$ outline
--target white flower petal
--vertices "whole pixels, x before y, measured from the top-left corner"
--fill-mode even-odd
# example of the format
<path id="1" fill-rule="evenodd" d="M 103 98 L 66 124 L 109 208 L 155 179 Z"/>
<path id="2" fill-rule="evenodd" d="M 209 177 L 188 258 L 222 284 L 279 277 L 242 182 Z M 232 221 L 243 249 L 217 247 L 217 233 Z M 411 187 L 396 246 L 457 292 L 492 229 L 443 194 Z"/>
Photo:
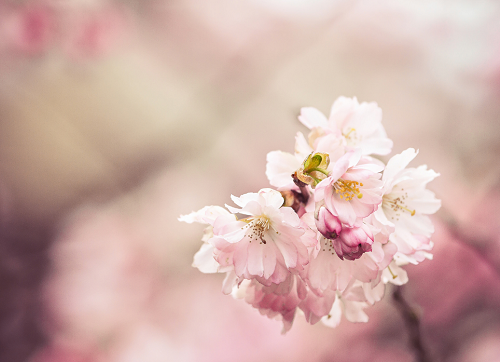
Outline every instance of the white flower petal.
<path id="1" fill-rule="evenodd" d="M 392 179 L 408 165 L 410 161 L 414 159 L 419 152 L 412 148 L 408 148 L 408 149 L 404 151 L 400 154 L 395 155 L 389 160 L 385 169 L 383 173 L 382 179 L 385 183 Z"/>
<path id="2" fill-rule="evenodd" d="M 295 155 L 280 151 L 273 151 L 267 154 L 266 175 L 271 185 L 278 188 L 285 189 L 299 189 L 294 183 L 291 175 L 300 167 L 301 163 Z"/>
<path id="3" fill-rule="evenodd" d="M 201 272 L 206 273 L 218 273 L 219 264 L 214 258 L 214 246 L 208 243 L 204 243 L 201 247 L 199 251 L 195 254 L 194 259 L 192 266 L 198 268 Z"/>
<path id="4" fill-rule="evenodd" d="M 312 147 L 309 144 L 302 132 L 297 132 L 295 139 L 296 140 L 295 145 L 295 155 L 300 168 L 300 165 L 306 158 L 310 153 L 314 151 Z"/>
<path id="5" fill-rule="evenodd" d="M 300 114 L 298 118 L 300 122 L 310 129 L 317 127 L 327 128 L 328 121 L 324 114 L 315 108 L 311 107 L 303 107 Z"/>
<path id="6" fill-rule="evenodd" d="M 334 328 L 339 325 L 341 320 L 342 314 L 342 306 L 341 302 L 339 298 L 336 298 L 330 311 L 328 315 L 322 318 L 321 320 L 323 324 L 329 327 Z"/>
<path id="7" fill-rule="evenodd" d="M 283 205 L 284 201 L 284 199 L 280 192 L 274 190 L 272 189 L 266 188 L 261 190 L 260 189 L 259 194 L 265 201 L 265 205 L 271 208 L 278 209 Z"/>
<path id="8" fill-rule="evenodd" d="M 363 309 L 367 307 L 367 303 L 363 302 L 345 301 L 344 300 L 345 315 L 347 320 L 351 322 L 368 322 L 369 318 L 363 310 Z"/>

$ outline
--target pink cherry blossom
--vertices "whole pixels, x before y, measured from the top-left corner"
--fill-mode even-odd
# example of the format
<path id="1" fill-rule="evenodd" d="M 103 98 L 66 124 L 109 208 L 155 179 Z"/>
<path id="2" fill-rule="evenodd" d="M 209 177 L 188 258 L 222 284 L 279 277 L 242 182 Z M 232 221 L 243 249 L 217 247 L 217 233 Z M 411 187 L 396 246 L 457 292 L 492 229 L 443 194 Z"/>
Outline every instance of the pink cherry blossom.
<path id="1" fill-rule="evenodd" d="M 432 170 L 428 170 L 425 165 L 417 168 L 406 168 L 410 161 L 414 159 L 418 152 L 410 148 L 392 157 L 389 161 L 382 177 L 384 183 L 382 207 L 373 214 L 375 221 L 389 230 L 394 229 L 388 236 L 390 240 L 398 246 L 398 252 L 395 257 L 400 265 L 410 263 L 417 264 L 427 258 L 433 258 L 429 252 L 433 245 L 430 238 L 434 231 L 432 223 L 427 215 L 435 213 L 440 207 L 440 200 L 437 200 L 432 192 L 426 189 L 426 184 L 439 175 Z"/>
<path id="2" fill-rule="evenodd" d="M 351 322 L 366 322 L 368 318 L 363 309 L 383 299 L 387 283 L 402 285 L 408 281 L 408 276 L 400 266 L 409 263 L 417 263 L 431 257 L 433 225 L 427 215 L 439 209 L 440 203 L 424 186 L 438 175 L 424 166 L 414 169 L 405 168 L 417 153 L 411 149 L 393 157 L 386 166 L 382 161 L 372 158 L 370 154 L 386 155 L 393 147 L 381 124 L 381 111 L 375 103 L 358 103 L 356 99 L 340 98 L 334 103 L 329 119 L 314 108 L 302 108 L 299 120 L 311 130 L 307 137 L 297 132 L 294 154 L 278 151 L 267 154 L 266 174 L 271 184 L 279 190 L 266 189 L 232 198 L 238 208 L 226 205 L 227 210 L 213 207 L 205 208 L 196 213 L 181 217 L 182 221 L 209 224 L 202 239 L 204 243 L 195 256 L 193 265 L 204 272 L 226 272 L 223 288 L 224 293 L 244 299 L 262 314 L 283 321 L 283 333 L 291 328 L 299 308 L 309 324 L 320 322 L 332 327 L 338 325 L 343 316 Z"/>
<path id="3" fill-rule="evenodd" d="M 301 270 L 309 262 L 307 246 L 316 241 L 306 231 L 305 227 L 295 212 L 289 207 L 281 207 L 285 201 L 280 193 L 271 189 L 263 189 L 256 193 L 243 194 L 240 198 L 232 196 L 233 200 L 241 209 L 225 205 L 232 213 L 247 215 L 244 219 L 237 220 L 219 217 L 214 222 L 214 237 L 208 241 L 215 247 L 214 257 L 221 266 L 234 266 L 234 271 L 237 277 L 248 279 L 255 278 L 264 285 L 279 284 L 286 279 L 290 270 Z"/>
<path id="4" fill-rule="evenodd" d="M 308 321 L 314 323 L 320 320 L 326 325 L 330 327 L 338 326 L 343 314 L 347 320 L 354 322 L 367 322 L 368 318 L 363 309 L 382 299 L 385 291 L 385 287 L 381 277 L 383 270 L 392 259 L 397 249 L 394 244 L 389 243 L 385 245 L 375 242 L 373 245 L 373 251 L 367 253 L 362 256 L 362 260 L 350 261 L 342 261 L 338 264 L 344 266 L 344 276 L 351 274 L 349 278 L 344 278 L 344 282 L 334 290 L 328 290 L 320 296 L 315 293 L 309 293 L 300 306 L 304 312 Z M 359 273 L 362 269 L 366 272 Z"/>
<path id="5" fill-rule="evenodd" d="M 321 320 L 325 316 L 329 313 L 335 300 L 337 292 L 332 290 L 326 290 L 322 295 L 318 295 L 310 290 L 309 289 L 307 295 L 301 302 L 299 306 L 303 313 L 307 322 L 311 324 L 315 324 Z"/>
<path id="6" fill-rule="evenodd" d="M 311 250 L 310 257 L 310 262 L 300 274 L 312 292 L 319 296 L 323 296 L 329 293 L 329 290 L 344 290 L 353 278 L 369 284 L 375 280 L 377 284 L 380 280 L 380 273 L 388 264 L 391 260 L 396 250 L 394 245 L 386 247 L 377 242 L 372 244 L 372 252 L 361 253 L 360 257 L 355 260 L 341 259 L 334 248 L 334 240 L 328 239 L 319 234 L 319 242 L 317 246 Z M 312 229 L 316 230 L 313 213 L 311 212 L 304 215 L 302 218 Z M 366 230 L 369 226 L 363 226 Z"/>
<path id="7" fill-rule="evenodd" d="M 205 230 L 202 238 L 203 244 L 198 252 L 195 254 L 194 259 L 193 266 L 198 268 L 202 273 L 215 273 L 220 271 L 221 269 L 220 265 L 216 262 L 213 255 L 214 249 L 213 245 L 209 244 L 207 241 L 213 237 L 213 225 L 216 219 L 220 216 L 229 216 L 234 219 L 234 217 L 224 208 L 217 206 L 207 206 L 197 211 L 186 215 L 182 215 L 179 217 L 179 221 L 190 223 L 196 222 L 209 225 Z"/>
<path id="8" fill-rule="evenodd" d="M 246 280 L 241 283 L 238 288 L 233 291 L 233 297 L 243 299 L 248 303 L 258 310 L 263 315 L 283 321 L 283 328 L 282 333 L 285 333 L 291 329 L 296 313 L 298 306 L 306 296 L 307 292 L 305 284 L 297 275 L 289 274 L 288 278 L 281 284 L 273 284 L 267 287 L 255 280 Z"/>
<path id="9" fill-rule="evenodd" d="M 203 243 L 199 251 L 194 256 L 192 266 L 197 268 L 204 273 L 226 273 L 222 290 L 224 294 L 230 294 L 233 288 L 240 280 L 237 278 L 231 265 L 225 266 L 221 266 L 214 258 L 215 247 L 207 241 L 214 237 L 213 229 L 213 225 L 218 218 L 221 217 L 231 220 L 235 220 L 235 216 L 231 214 L 224 208 L 217 206 L 207 206 L 199 210 L 186 215 L 182 215 L 179 217 L 179 221 L 190 223 L 196 222 L 208 225 L 204 232 L 202 239 Z"/>
<path id="10" fill-rule="evenodd" d="M 351 322 L 368 322 L 368 317 L 363 310 L 369 305 L 366 301 L 363 289 L 359 284 L 352 282 L 344 291 L 335 293 L 335 300 L 332 305 L 331 310 L 325 315 L 321 319 L 326 326 L 335 327 L 340 323 L 343 314 L 347 320 Z"/>
<path id="11" fill-rule="evenodd" d="M 364 103 L 359 104 L 356 98 L 339 97 L 334 103 L 331 109 L 330 115 L 328 119 L 317 109 L 310 107 L 302 108 L 299 120 L 312 131 L 308 137 L 313 144 L 313 148 L 318 152 L 328 152 L 316 149 L 324 136 L 328 135 L 336 139 L 336 142 L 332 139 L 327 143 L 332 144 L 340 142 L 347 150 L 354 149 L 360 149 L 363 155 L 375 154 L 384 155 L 390 153 L 392 146 L 392 141 L 387 136 L 381 122 L 382 118 L 382 112 L 376 103 Z"/>
<path id="12" fill-rule="evenodd" d="M 360 152 L 350 151 L 343 156 L 335 163 L 329 176 L 318 184 L 315 191 L 315 202 L 324 202 L 329 211 L 334 215 L 337 216 L 342 223 L 352 227 L 361 223 L 363 218 L 368 216 L 376 210 L 381 201 L 382 185 L 379 172 L 384 168 L 367 158 L 361 158 Z"/>

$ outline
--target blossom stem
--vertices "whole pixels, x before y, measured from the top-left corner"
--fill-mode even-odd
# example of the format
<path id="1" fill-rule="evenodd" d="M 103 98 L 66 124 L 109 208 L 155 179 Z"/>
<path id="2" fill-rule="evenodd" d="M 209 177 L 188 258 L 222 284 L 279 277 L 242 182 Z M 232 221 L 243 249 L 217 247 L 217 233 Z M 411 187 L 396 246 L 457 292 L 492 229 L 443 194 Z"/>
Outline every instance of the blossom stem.
<path id="1" fill-rule="evenodd" d="M 401 286 L 397 286 L 392 296 L 396 306 L 403 318 L 408 331 L 411 345 L 416 355 L 418 362 L 430 362 L 432 361 L 423 343 L 420 331 L 420 320 L 418 314 L 412 306 L 407 302 L 403 296 Z"/>
<path id="2" fill-rule="evenodd" d="M 329 175 L 328 171 L 324 170 L 320 168 L 313 168 L 307 171 L 309 172 L 309 173 L 313 171 L 316 171 L 321 173 L 327 176 L 329 176 Z"/>
<path id="3" fill-rule="evenodd" d="M 320 183 L 321 181 L 320 179 L 313 176 L 309 174 L 308 176 L 309 176 L 313 179 L 315 183 L 314 185 L 316 185 Z"/>
<path id="4" fill-rule="evenodd" d="M 304 187 L 299 187 L 300 190 L 302 195 L 303 195 L 303 199 L 302 201 L 305 207 L 306 203 L 307 204 L 309 197 L 309 192 L 307 188 L 307 186 L 302 186 Z"/>

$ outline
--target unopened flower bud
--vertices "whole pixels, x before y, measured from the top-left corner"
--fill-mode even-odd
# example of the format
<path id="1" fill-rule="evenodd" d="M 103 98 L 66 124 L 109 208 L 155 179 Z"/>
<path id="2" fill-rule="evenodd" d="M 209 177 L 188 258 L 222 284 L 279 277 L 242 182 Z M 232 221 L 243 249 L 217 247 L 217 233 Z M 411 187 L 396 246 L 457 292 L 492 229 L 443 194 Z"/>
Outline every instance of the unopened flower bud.
<path id="1" fill-rule="evenodd" d="M 295 184 L 300 187 L 304 187 L 310 185 L 314 188 L 320 181 L 327 177 L 329 173 L 327 169 L 330 162 L 328 154 L 324 153 L 311 153 L 304 161 L 301 167 L 296 171 L 292 174 L 292 178 Z"/>
<path id="2" fill-rule="evenodd" d="M 339 237 L 332 242 L 335 250 L 340 259 L 355 260 L 361 257 L 363 253 L 372 251 L 373 235 L 366 225 L 362 225 L 361 227 L 352 227 L 354 228 L 345 227 L 340 231 Z"/>
<path id="3" fill-rule="evenodd" d="M 338 218 L 329 211 L 324 207 L 320 207 L 317 218 L 315 222 L 319 232 L 325 237 L 329 239 L 336 239 L 340 233 L 342 229 L 342 225 Z"/>

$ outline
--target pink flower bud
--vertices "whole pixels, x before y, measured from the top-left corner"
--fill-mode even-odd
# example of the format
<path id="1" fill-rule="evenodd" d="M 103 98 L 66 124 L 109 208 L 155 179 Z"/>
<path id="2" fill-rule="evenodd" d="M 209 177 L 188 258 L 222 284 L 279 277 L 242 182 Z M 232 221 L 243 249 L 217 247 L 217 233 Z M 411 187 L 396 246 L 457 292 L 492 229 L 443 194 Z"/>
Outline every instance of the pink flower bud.
<path id="1" fill-rule="evenodd" d="M 318 218 L 314 220 L 319 232 L 325 237 L 329 239 L 336 239 L 341 231 L 342 227 L 341 223 L 338 218 L 329 211 L 324 207 L 320 207 L 318 214 Z"/>
<path id="2" fill-rule="evenodd" d="M 355 260 L 361 257 L 363 253 L 372 251 L 373 235 L 366 225 L 363 224 L 361 227 L 355 227 L 351 228 L 345 227 L 340 231 L 339 237 L 333 241 L 333 246 L 340 259 Z"/>

